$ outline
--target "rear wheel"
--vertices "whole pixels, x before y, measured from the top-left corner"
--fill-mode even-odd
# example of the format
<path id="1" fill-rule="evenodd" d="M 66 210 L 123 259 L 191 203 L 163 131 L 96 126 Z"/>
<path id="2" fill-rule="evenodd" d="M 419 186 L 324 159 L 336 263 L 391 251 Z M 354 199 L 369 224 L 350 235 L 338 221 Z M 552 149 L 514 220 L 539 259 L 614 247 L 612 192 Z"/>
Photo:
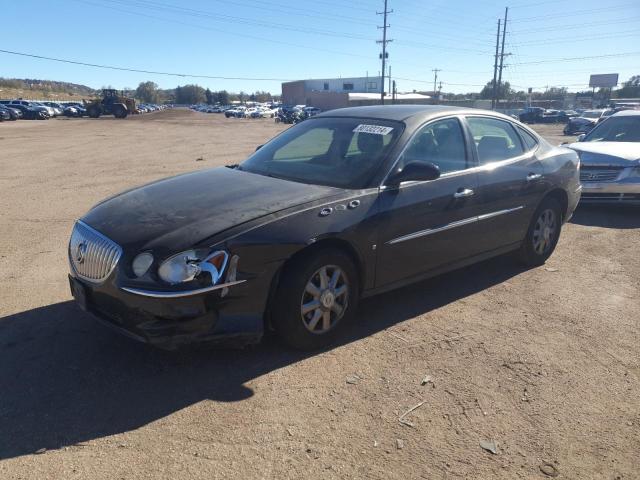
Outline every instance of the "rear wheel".
<path id="1" fill-rule="evenodd" d="M 554 198 L 546 198 L 542 202 L 534 214 L 519 253 L 520 260 L 525 264 L 531 266 L 538 266 L 544 264 L 554 251 L 560 235 L 562 222 L 562 211 L 560 203 Z"/>
<path id="2" fill-rule="evenodd" d="M 286 267 L 274 300 L 272 311 L 273 324 L 278 335 L 285 344 L 294 348 L 305 350 L 312 350 L 326 347 L 335 341 L 354 316 L 359 296 L 358 278 L 357 271 L 351 258 L 340 250 L 326 249 L 309 254 L 294 260 L 292 264 Z"/>

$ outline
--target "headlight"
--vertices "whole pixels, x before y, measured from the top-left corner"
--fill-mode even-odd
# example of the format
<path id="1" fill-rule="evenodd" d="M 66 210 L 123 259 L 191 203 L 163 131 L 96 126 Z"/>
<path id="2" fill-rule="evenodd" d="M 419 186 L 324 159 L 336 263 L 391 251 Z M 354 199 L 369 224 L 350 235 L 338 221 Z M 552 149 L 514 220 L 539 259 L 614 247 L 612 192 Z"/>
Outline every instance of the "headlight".
<path id="1" fill-rule="evenodd" d="M 146 252 L 140 254 L 136 256 L 132 263 L 132 269 L 136 277 L 141 277 L 146 273 L 153 262 L 154 258 L 150 253 Z"/>
<path id="2" fill-rule="evenodd" d="M 199 249 L 185 251 L 171 257 L 162 263 L 158 270 L 158 274 L 162 280 L 173 285 L 190 281 L 201 275 L 210 274 L 211 285 L 215 285 L 220 279 L 227 264 L 228 254 L 222 251 L 216 251 L 212 253 L 208 250 Z"/>

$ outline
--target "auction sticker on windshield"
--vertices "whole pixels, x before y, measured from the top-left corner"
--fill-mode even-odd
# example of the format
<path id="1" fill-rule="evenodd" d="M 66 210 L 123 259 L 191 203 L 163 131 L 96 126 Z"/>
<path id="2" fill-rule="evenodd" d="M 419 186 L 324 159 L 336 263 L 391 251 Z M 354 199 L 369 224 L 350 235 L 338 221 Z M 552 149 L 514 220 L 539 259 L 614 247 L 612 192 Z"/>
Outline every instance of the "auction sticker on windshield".
<path id="1" fill-rule="evenodd" d="M 390 133 L 393 129 L 393 127 L 375 125 L 359 124 L 353 131 L 353 133 L 365 133 L 382 135 L 386 135 Z"/>

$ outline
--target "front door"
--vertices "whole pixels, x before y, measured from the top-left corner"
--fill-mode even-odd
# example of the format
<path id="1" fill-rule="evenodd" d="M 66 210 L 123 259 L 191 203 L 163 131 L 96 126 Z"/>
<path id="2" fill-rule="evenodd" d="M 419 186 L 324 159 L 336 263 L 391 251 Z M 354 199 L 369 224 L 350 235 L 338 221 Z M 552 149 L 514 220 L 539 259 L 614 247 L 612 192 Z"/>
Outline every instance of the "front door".
<path id="1" fill-rule="evenodd" d="M 478 253 L 474 238 L 477 228 L 477 218 L 479 207 L 477 192 L 478 180 L 476 172 L 468 169 L 474 166 L 473 156 L 469 155 L 460 119 L 453 117 L 428 123 L 416 133 L 398 160 L 395 170 L 410 162 L 422 161 L 434 163 L 440 168 L 441 177 L 433 181 L 415 182 L 406 182 L 397 187 L 385 188 L 380 195 L 380 226 L 376 276 L 376 287 L 382 287 L 418 276 L 426 272 Z"/>

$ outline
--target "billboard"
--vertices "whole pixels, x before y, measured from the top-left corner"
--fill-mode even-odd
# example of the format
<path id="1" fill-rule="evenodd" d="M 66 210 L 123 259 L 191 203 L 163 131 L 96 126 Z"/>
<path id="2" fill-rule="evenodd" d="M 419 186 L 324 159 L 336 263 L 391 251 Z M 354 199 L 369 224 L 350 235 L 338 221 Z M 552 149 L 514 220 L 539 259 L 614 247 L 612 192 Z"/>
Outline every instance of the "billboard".
<path id="1" fill-rule="evenodd" d="M 618 84 L 618 73 L 614 74 L 598 74 L 590 75 L 590 79 L 589 86 L 595 88 L 612 88 Z"/>

